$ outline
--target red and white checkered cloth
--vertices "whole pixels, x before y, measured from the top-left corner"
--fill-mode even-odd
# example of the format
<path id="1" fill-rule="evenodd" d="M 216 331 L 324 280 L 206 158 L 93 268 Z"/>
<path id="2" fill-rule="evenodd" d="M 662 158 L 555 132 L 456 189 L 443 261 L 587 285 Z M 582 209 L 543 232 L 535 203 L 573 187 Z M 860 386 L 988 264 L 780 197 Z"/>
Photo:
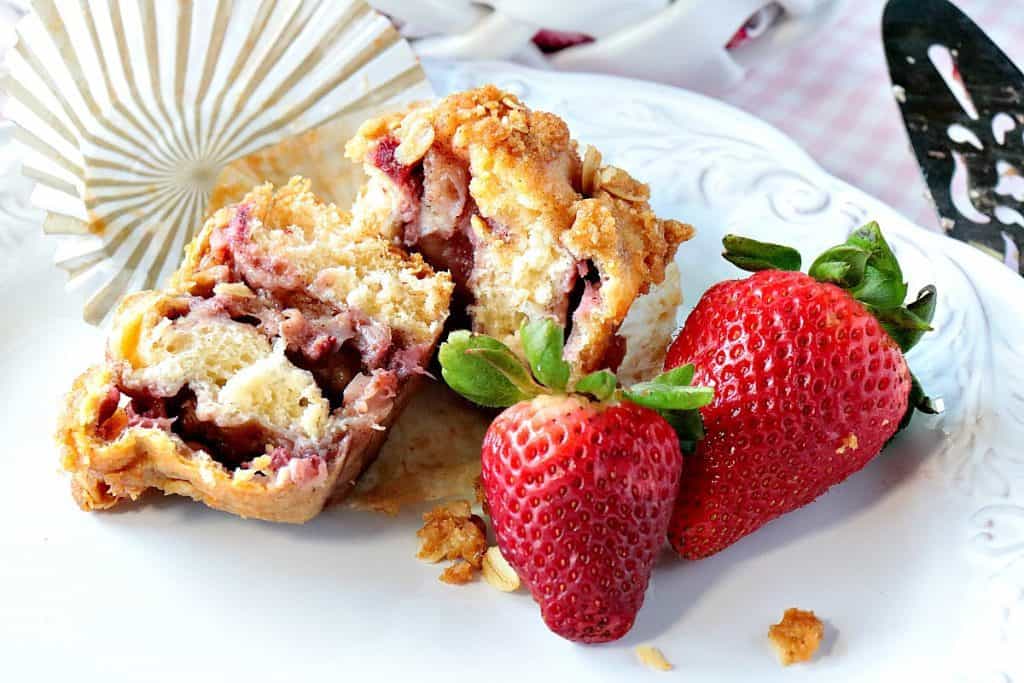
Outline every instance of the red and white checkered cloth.
<path id="1" fill-rule="evenodd" d="M 827 170 L 899 210 L 910 219 L 933 230 L 939 230 L 938 218 L 925 194 L 925 186 L 904 129 L 899 109 L 893 98 L 881 37 L 881 18 L 884 0 L 847 0 L 838 18 L 809 41 L 776 58 L 756 65 L 736 88 L 719 97 L 773 124 L 796 141 Z M 1024 65 L 1024 7 L 1019 0 L 954 0 L 956 4 L 978 24 L 1018 65 Z"/>

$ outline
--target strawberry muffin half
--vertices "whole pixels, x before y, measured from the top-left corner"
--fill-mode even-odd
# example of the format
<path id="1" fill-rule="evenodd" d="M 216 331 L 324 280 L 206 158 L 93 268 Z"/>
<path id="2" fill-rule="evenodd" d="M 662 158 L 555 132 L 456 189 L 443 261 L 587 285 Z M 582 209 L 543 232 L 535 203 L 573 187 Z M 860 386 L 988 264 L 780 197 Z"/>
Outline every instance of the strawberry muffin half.
<path id="1" fill-rule="evenodd" d="M 490 335 L 519 351 L 519 328 L 525 319 L 552 318 L 566 329 L 565 357 L 577 374 L 618 365 L 627 349 L 618 331 L 634 299 L 662 281 L 680 243 L 693 235 L 691 226 L 657 218 L 650 208 L 648 187 L 617 167 L 602 165 L 598 151 L 586 147 L 581 157 L 564 121 L 552 114 L 528 109 L 513 95 L 489 85 L 368 121 L 346 147 L 346 155 L 363 165 L 369 176 L 353 210 L 355 222 L 421 253 L 434 268 L 449 270 L 455 283 L 458 309 L 466 308 L 473 331 Z"/>
<path id="2" fill-rule="evenodd" d="M 303 522 L 315 516 L 329 500 L 343 497 L 373 457 L 432 354 L 447 317 L 453 285 L 448 273 L 436 272 L 418 255 L 407 253 L 379 235 L 367 233 L 344 212 L 315 198 L 307 181 L 296 178 L 278 190 L 267 184 L 254 188 L 240 203 L 215 212 L 187 249 L 185 261 L 165 291 L 143 291 L 124 298 L 115 315 L 105 362 L 86 371 L 73 385 L 60 420 L 58 434 L 75 499 L 86 510 L 109 508 L 152 488 L 189 497 L 242 516 L 282 522 Z"/>

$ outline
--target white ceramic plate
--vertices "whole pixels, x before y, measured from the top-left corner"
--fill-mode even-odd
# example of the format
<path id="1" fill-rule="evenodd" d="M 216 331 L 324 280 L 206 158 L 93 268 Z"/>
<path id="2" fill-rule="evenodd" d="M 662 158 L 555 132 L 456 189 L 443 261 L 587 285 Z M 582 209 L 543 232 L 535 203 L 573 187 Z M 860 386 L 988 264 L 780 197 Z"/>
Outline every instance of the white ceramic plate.
<path id="1" fill-rule="evenodd" d="M 101 356 L 101 334 L 79 321 L 79 305 L 49 261 L 52 245 L 39 235 L 38 214 L 26 207 L 27 183 L 13 177 L 8 144 L 0 206 L 0 298 L 6 330 L 0 339 L 4 479 L 0 503 L 0 664 L 3 680 L 149 681 L 156 680 L 452 680 L 624 680 L 650 674 L 633 657 L 632 646 L 653 641 L 678 668 L 671 676 L 693 681 L 1009 680 L 1024 676 L 1024 359 L 1024 282 L 972 248 L 917 228 L 888 208 L 824 173 L 782 134 L 737 110 L 678 90 L 611 78 L 534 72 L 501 64 L 462 66 L 430 64 L 430 74 L 441 92 L 493 81 L 568 119 L 575 135 L 598 146 L 607 158 L 652 183 L 657 210 L 698 225 L 699 237 L 680 251 L 685 287 L 691 304 L 710 282 L 738 274 L 718 256 L 720 236 L 728 230 L 796 245 L 813 255 L 868 219 L 879 220 L 915 286 L 936 281 L 941 293 L 936 331 L 910 355 L 910 363 L 930 391 L 944 397 L 948 412 L 939 419 L 916 418 L 913 428 L 868 467 L 815 503 L 771 524 L 711 559 L 690 563 L 663 556 L 634 630 L 619 643 L 595 647 L 573 645 L 547 632 L 528 594 L 503 595 L 481 582 L 457 588 L 438 583 L 439 568 L 415 561 L 417 519 L 332 510 L 302 528 L 244 521 L 174 497 L 105 514 L 82 514 L 72 502 L 51 439 L 57 402 L 74 375 Z M 766 643 L 766 629 L 790 605 L 815 610 L 828 624 L 823 651 L 814 663 L 782 670 Z"/>

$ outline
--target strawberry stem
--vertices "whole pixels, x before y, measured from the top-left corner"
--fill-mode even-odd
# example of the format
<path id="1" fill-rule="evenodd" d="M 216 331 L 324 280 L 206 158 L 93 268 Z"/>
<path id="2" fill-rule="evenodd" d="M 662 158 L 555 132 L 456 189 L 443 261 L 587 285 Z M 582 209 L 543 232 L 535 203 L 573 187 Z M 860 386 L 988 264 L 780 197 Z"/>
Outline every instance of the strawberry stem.
<path id="1" fill-rule="evenodd" d="M 545 318 L 538 320 L 524 322 L 520 329 L 520 337 L 526 358 L 533 374 L 540 383 L 557 391 L 565 391 L 571 372 L 569 364 L 563 360 L 564 344 L 564 331 L 554 320 Z"/>

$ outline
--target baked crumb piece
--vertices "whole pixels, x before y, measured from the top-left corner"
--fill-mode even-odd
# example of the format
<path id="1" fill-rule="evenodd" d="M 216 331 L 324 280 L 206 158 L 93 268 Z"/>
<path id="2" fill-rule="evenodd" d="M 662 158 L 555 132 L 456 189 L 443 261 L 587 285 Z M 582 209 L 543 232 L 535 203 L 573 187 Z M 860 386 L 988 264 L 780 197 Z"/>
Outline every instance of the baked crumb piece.
<path id="1" fill-rule="evenodd" d="M 656 647 L 649 645 L 640 645 L 635 648 L 635 653 L 640 662 L 649 668 L 656 671 L 671 671 L 674 667 L 664 656 L 662 652 Z"/>
<path id="2" fill-rule="evenodd" d="M 434 564 L 448 559 L 456 562 L 442 573 L 440 581 L 458 584 L 469 582 L 474 571 L 481 568 L 487 547 L 486 528 L 482 519 L 471 511 L 470 503 L 464 499 L 437 506 L 423 515 L 424 524 L 417 534 L 421 542 L 417 557 Z"/>
<path id="3" fill-rule="evenodd" d="M 438 579 L 443 582 L 454 585 L 460 585 L 468 583 L 474 579 L 474 566 L 463 560 L 457 560 L 443 571 Z"/>
<path id="4" fill-rule="evenodd" d="M 852 432 L 841 440 L 840 445 L 835 451 L 838 454 L 843 454 L 848 449 L 852 451 L 858 449 L 859 445 L 857 436 Z"/>
<path id="5" fill-rule="evenodd" d="M 481 569 L 484 580 L 493 587 L 502 592 L 514 592 L 520 587 L 521 581 L 519 576 L 503 556 L 497 546 L 491 546 L 486 552 L 484 556 Z"/>
<path id="6" fill-rule="evenodd" d="M 774 647 L 782 665 L 787 666 L 794 663 L 809 661 L 817 650 L 824 635 L 824 626 L 822 621 L 816 617 L 813 611 L 806 611 L 795 608 L 790 608 L 785 611 L 782 621 L 769 627 L 769 639 Z"/>

